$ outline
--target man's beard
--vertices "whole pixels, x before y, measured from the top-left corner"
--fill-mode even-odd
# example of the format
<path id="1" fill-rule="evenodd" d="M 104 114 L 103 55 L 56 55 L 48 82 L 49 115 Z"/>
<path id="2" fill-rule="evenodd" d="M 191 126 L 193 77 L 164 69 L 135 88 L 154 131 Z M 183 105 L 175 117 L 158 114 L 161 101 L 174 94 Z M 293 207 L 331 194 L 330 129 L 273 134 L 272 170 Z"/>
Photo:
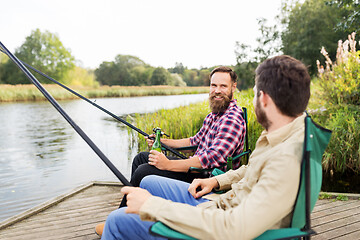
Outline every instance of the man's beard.
<path id="1" fill-rule="evenodd" d="M 257 98 L 256 103 L 255 109 L 255 113 L 257 118 L 257 120 L 267 131 L 271 124 L 271 123 L 266 115 L 265 111 L 262 108 L 260 104 L 259 98 Z"/>
<path id="2" fill-rule="evenodd" d="M 227 109 L 230 103 L 233 96 L 233 94 L 231 91 L 229 95 L 228 95 L 220 93 L 216 94 L 217 93 L 211 93 L 209 96 L 209 101 L 210 107 L 212 112 L 215 113 L 225 112 Z M 217 96 L 220 96 L 224 98 L 221 100 L 215 100 L 216 95 Z"/>

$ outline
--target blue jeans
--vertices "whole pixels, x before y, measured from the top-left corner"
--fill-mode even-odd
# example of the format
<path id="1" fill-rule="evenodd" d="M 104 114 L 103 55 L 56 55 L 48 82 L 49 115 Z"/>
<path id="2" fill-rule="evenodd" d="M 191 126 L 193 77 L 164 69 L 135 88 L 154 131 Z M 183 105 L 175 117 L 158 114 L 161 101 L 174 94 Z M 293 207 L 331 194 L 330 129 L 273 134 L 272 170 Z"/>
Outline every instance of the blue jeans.
<path id="1" fill-rule="evenodd" d="M 154 222 L 140 220 L 139 215 L 135 214 L 125 214 L 125 206 L 110 213 L 106 221 L 102 237 L 101 240 L 124 239 L 129 239 L 133 240 L 140 239 L 164 239 L 166 238 L 157 237 L 150 235 L 149 230 L 150 227 Z M 140 183 L 140 187 L 149 191 L 153 195 L 176 202 L 185 203 L 194 206 L 209 200 L 202 198 L 195 199 L 188 191 L 189 183 L 154 175 L 150 175 L 145 177 Z"/>

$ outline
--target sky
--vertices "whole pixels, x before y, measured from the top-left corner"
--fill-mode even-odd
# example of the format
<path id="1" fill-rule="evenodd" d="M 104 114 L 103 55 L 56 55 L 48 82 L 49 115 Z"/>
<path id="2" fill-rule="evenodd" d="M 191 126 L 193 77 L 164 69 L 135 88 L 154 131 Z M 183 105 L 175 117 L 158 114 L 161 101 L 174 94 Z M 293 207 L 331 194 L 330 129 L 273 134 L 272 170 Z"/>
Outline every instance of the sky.
<path id="1" fill-rule="evenodd" d="M 103 61 L 114 61 L 117 54 L 136 56 L 151 66 L 168 68 L 174 67 L 176 62 L 180 63 L 189 68 L 196 68 L 236 64 L 235 45 L 237 41 L 256 47 L 256 38 L 260 36 L 257 18 L 268 18 L 269 24 L 275 24 L 274 17 L 280 12 L 281 0 L 217 0 L 96 0 L 2 0 L 0 7 L 0 41 L 12 52 L 23 44 L 26 38 L 34 30 L 38 28 L 43 32 L 48 31 L 57 35 L 63 44 L 74 56 L 81 67 L 96 69 Z"/>

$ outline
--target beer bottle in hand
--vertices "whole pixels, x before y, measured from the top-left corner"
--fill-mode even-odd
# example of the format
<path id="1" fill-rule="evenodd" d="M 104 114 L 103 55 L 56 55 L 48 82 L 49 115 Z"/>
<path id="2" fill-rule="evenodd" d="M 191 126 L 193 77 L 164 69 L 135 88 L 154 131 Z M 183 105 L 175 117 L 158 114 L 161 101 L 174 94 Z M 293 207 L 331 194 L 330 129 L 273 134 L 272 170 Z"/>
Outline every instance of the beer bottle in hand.
<path id="1" fill-rule="evenodd" d="M 156 136 L 155 140 L 152 146 L 152 150 L 155 150 L 159 152 L 162 152 L 161 147 L 161 143 L 160 139 L 161 135 L 161 130 L 160 128 L 156 128 L 155 130 Z"/>

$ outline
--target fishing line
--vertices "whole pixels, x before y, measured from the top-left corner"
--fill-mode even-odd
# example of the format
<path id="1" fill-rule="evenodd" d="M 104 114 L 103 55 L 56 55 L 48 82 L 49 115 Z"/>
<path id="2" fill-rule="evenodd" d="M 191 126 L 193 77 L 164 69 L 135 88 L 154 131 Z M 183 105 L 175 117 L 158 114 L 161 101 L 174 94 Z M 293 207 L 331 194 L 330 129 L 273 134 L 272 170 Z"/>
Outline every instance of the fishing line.
<path id="1" fill-rule="evenodd" d="M 5 54 L 10 58 L 29 79 L 40 91 L 45 97 L 68 122 L 74 129 L 85 141 L 94 151 L 101 159 L 110 169 L 125 186 L 132 186 L 131 184 L 111 162 L 82 130 L 67 114 L 61 107 L 53 97 L 45 90 L 41 84 L 32 74 L 21 62 L 16 56 L 14 56 L 0 41 L 0 46 Z"/>
<path id="2" fill-rule="evenodd" d="M 84 100 L 104 112 L 131 128 L 144 136 L 149 137 L 149 134 L 148 134 L 140 129 L 131 124 L 124 120 L 92 101 L 73 90 L 65 85 L 57 81 L 44 73 L 38 70 L 26 63 L 18 59 L 18 61 L 22 63 L 24 65 L 42 76 L 55 83 L 62 87 L 73 94 Z M 188 159 L 184 155 L 162 143 L 161 143 L 164 148 L 175 155 L 183 159 Z M 1 49 L 0 50 L 0 51 L 7 55 L 8 54 Z"/>

